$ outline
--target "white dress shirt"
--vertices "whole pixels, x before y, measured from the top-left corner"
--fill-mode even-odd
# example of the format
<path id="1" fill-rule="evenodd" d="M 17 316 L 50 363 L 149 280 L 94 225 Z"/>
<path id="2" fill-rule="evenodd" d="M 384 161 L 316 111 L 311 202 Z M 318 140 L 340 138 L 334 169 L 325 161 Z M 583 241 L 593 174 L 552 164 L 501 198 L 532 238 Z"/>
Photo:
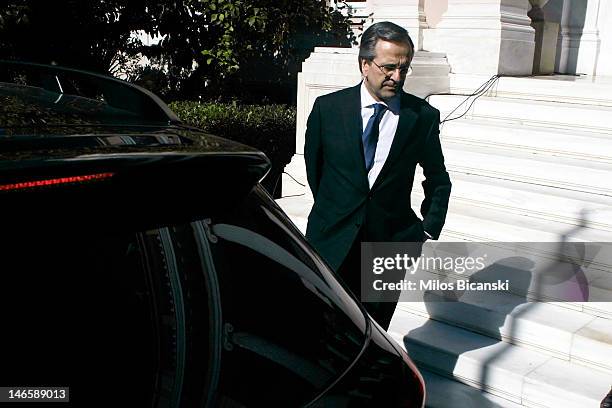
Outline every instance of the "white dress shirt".
<path id="1" fill-rule="evenodd" d="M 374 104 L 380 103 L 388 107 L 380 121 L 379 130 L 379 135 L 373 165 L 368 174 L 369 187 L 372 187 L 382 168 L 388 156 L 397 128 L 399 120 L 400 100 L 399 94 L 387 102 L 377 102 L 371 95 L 365 86 L 363 81 L 360 88 L 361 99 L 362 132 L 364 131 L 370 118 L 374 113 Z"/>

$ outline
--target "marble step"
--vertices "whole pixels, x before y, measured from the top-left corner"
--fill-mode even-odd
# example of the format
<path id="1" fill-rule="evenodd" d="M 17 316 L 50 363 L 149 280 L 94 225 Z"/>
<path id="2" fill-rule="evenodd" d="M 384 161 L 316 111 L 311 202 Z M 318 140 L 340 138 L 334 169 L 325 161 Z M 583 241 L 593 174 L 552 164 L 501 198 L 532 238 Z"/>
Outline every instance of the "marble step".
<path id="1" fill-rule="evenodd" d="M 507 120 L 497 120 L 466 119 L 447 122 L 441 128 L 442 145 L 449 143 L 481 146 L 494 148 L 500 151 L 508 151 L 518 150 L 529 155 L 543 156 L 579 162 L 586 167 L 601 163 L 612 164 L 612 134 L 607 134 L 588 132 L 577 129 L 558 129 L 536 128 Z"/>
<path id="2" fill-rule="evenodd" d="M 511 293 L 465 292 L 458 301 L 444 302 L 432 292 L 426 296 L 427 302 L 403 302 L 398 305 L 399 312 L 407 312 L 464 328 L 500 340 L 525 347 L 568 361 L 606 371 L 612 375 L 612 320 L 594 316 L 567 308 L 560 308 L 555 304 L 528 302 L 526 298 Z"/>
<path id="3" fill-rule="evenodd" d="M 473 174 L 497 179 L 518 181 L 529 184 L 561 188 L 591 194 L 599 194 L 612 197 L 612 185 L 610 178 L 612 167 L 607 164 L 601 163 L 595 168 L 589 168 L 582 166 L 580 162 L 573 162 L 569 160 L 549 157 L 530 157 L 527 152 L 515 151 L 501 151 L 495 148 L 479 146 L 465 146 L 446 143 L 443 147 L 446 163 L 448 170 L 465 174 Z"/>
<path id="4" fill-rule="evenodd" d="M 608 118 L 612 117 L 612 106 L 599 106 L 583 105 L 565 102 L 527 101 L 519 99 L 483 96 L 475 100 L 471 99 L 468 103 L 464 104 L 449 117 L 454 118 L 467 111 L 463 118 L 470 119 L 476 118 L 483 119 L 510 119 L 539 128 L 580 128 L 584 131 L 589 131 L 603 133 L 609 133 L 612 129 L 612 121 Z M 436 95 L 429 99 L 430 103 L 442 112 L 441 119 L 445 119 L 447 115 L 464 101 L 467 97 L 455 95 Z M 474 102 L 468 110 L 470 103 Z"/>
<path id="5" fill-rule="evenodd" d="M 468 241 L 481 242 L 495 241 L 502 242 L 559 242 L 563 240 L 574 242 L 610 242 L 610 231 L 594 228 L 590 226 L 583 226 L 561 220 L 553 220 L 542 217 L 535 217 L 526 211 L 522 214 L 509 211 L 502 207 L 479 205 L 459 199 L 455 200 L 451 197 L 446 222 L 443 232 L 444 236 Z M 423 196 L 421 191 L 413 192 L 413 210 L 417 211 Z"/>
<path id="6" fill-rule="evenodd" d="M 516 181 L 496 179 L 451 171 L 452 186 L 452 201 L 460 201 L 466 205 L 497 209 L 518 215 L 522 215 L 575 226 L 585 225 L 591 228 L 598 229 L 610 232 L 610 240 L 612 240 L 612 197 L 589 194 L 546 186 L 527 184 Z M 425 179 L 420 170 L 415 180 L 414 194 L 419 203 L 423 199 L 419 184 Z"/>
<path id="7" fill-rule="evenodd" d="M 612 374 L 579 365 L 460 328 L 404 312 L 394 314 L 389 331 L 393 338 L 405 347 L 411 357 L 419 367 L 448 378 L 452 378 L 466 384 L 527 407 L 581 408 L 598 407 L 600 402 L 607 393 L 612 383 Z"/>
<path id="8" fill-rule="evenodd" d="M 487 91 L 487 96 L 507 97 L 527 100 L 531 101 L 536 100 L 564 102 L 587 105 L 612 106 L 612 77 L 598 76 L 548 75 L 529 78 L 502 77 Z M 483 84 L 488 81 L 490 77 L 480 75 L 450 74 L 451 91 L 455 93 L 471 94 Z"/>
<path id="9" fill-rule="evenodd" d="M 425 407 L 430 408 L 455 408 L 459 407 L 466 408 L 520 408 L 521 405 L 469 386 L 426 370 L 421 369 L 420 371 L 425 381 L 427 394 Z"/>
<path id="10" fill-rule="evenodd" d="M 587 313 L 595 316 L 602 317 L 609 319 L 612 319 L 612 302 L 583 302 L 581 303 L 576 303 L 571 306 L 577 306 L 581 310 Z M 567 304 L 561 304 L 561 306 L 567 306 Z"/>
<path id="11" fill-rule="evenodd" d="M 591 160 L 585 156 L 579 157 L 570 154 L 564 155 L 559 153 L 555 154 L 544 154 L 527 146 L 497 146 L 491 143 L 467 142 L 464 140 L 443 139 L 442 143 L 445 154 L 447 150 L 456 150 L 477 153 L 481 153 L 490 156 L 493 154 L 511 164 L 520 159 L 526 160 L 532 163 L 547 163 L 550 165 L 555 165 L 560 164 L 582 170 L 598 170 L 608 172 L 612 172 L 612 160 L 608 160 L 604 157 L 600 156 L 595 160 Z M 603 150 L 601 151 L 606 154 Z"/>

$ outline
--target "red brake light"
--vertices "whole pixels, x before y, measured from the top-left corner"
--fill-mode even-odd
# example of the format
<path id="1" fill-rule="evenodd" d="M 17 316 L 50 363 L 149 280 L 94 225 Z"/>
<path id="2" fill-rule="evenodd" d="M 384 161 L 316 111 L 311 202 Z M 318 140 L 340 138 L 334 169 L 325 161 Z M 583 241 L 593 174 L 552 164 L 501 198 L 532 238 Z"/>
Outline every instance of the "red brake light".
<path id="1" fill-rule="evenodd" d="M 0 185 L 0 191 L 6 191 L 28 189 L 32 188 L 49 186 L 66 184 L 83 183 L 81 182 L 97 181 L 110 178 L 115 174 L 107 171 L 107 173 L 101 173 L 86 175 L 74 176 L 57 178 L 40 180 L 22 182 Z"/>

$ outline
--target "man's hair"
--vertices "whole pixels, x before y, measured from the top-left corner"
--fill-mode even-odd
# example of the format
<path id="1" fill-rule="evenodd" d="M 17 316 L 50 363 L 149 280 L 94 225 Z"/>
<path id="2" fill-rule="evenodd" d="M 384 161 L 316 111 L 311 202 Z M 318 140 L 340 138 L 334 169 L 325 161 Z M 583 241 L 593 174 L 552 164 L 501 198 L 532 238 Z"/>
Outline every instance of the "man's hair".
<path id="1" fill-rule="evenodd" d="M 409 55 L 410 57 L 414 56 L 414 45 L 409 35 L 407 30 L 391 22 L 377 22 L 369 27 L 363 34 L 361 40 L 358 59 L 360 72 L 362 69 L 362 60 L 372 61 L 376 57 L 375 47 L 379 39 L 398 43 L 407 44 L 410 50 Z"/>

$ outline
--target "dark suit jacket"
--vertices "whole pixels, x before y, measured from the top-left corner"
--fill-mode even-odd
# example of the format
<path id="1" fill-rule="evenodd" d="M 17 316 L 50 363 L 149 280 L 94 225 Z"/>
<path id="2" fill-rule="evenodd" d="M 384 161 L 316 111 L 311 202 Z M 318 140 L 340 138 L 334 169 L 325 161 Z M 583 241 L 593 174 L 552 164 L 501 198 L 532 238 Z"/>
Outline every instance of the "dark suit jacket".
<path id="1" fill-rule="evenodd" d="M 362 129 L 360 85 L 317 98 L 307 122 L 304 153 L 308 180 L 315 202 L 308 219 L 307 238 L 334 270 L 338 270 L 362 227 L 367 241 L 378 242 L 425 241 L 424 230 L 437 239 L 444 224 L 451 187 L 451 183 L 445 167 L 439 139 L 439 112 L 422 99 L 402 92 L 398 127 L 387 159 L 373 186 L 369 188 L 361 141 Z M 422 222 L 411 208 L 411 192 L 417 163 L 422 166 L 426 179 L 423 183 L 425 198 L 421 206 Z"/>

